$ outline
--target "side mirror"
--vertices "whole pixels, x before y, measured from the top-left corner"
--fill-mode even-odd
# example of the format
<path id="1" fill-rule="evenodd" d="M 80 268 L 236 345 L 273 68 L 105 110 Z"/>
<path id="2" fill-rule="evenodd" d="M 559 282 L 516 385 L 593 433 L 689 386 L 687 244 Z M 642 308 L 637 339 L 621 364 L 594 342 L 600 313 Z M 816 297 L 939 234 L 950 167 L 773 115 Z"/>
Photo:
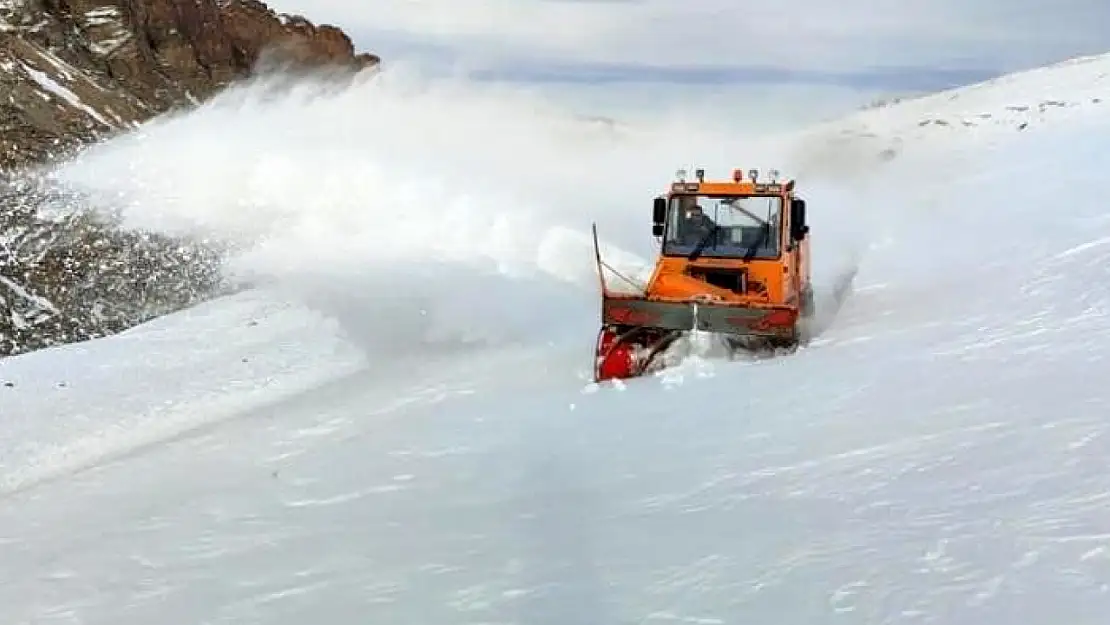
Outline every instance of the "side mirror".
<path id="1" fill-rule="evenodd" d="M 662 237 L 664 228 L 663 224 L 666 218 L 667 200 L 663 197 L 655 197 L 653 204 L 653 211 L 652 218 L 653 224 L 652 231 L 654 237 Z"/>
<path id="2" fill-rule="evenodd" d="M 666 216 L 667 202 L 664 197 L 655 197 L 653 205 L 653 223 L 660 225 L 664 223 Z"/>
<path id="3" fill-rule="evenodd" d="M 804 239 L 809 231 L 809 227 L 806 223 L 806 203 L 804 199 L 796 198 L 791 202 L 791 213 L 790 217 L 791 225 L 791 238 L 796 241 L 800 241 Z"/>

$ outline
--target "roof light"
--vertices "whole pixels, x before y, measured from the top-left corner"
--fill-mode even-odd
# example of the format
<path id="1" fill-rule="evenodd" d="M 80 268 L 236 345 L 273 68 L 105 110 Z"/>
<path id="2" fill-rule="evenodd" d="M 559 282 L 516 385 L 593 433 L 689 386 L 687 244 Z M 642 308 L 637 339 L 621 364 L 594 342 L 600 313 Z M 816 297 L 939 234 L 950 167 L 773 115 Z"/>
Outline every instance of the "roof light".
<path id="1" fill-rule="evenodd" d="M 733 177 L 734 182 L 739 183 L 743 180 L 743 171 L 741 168 L 733 169 L 732 179 Z"/>
<path id="2" fill-rule="evenodd" d="M 696 177 L 697 178 L 699 182 L 704 182 L 705 174 L 705 170 L 703 169 L 697 169 L 695 173 Z"/>
<path id="3" fill-rule="evenodd" d="M 768 173 L 772 183 L 777 183 L 778 177 L 780 176 L 780 172 L 776 169 L 771 169 Z"/>
<path id="4" fill-rule="evenodd" d="M 676 177 L 679 182 L 684 182 L 688 172 L 684 169 L 679 169 L 676 173 Z"/>
<path id="5" fill-rule="evenodd" d="M 758 177 L 758 173 L 759 173 L 757 169 L 751 169 L 748 173 L 750 178 L 752 182 L 756 181 Z"/>

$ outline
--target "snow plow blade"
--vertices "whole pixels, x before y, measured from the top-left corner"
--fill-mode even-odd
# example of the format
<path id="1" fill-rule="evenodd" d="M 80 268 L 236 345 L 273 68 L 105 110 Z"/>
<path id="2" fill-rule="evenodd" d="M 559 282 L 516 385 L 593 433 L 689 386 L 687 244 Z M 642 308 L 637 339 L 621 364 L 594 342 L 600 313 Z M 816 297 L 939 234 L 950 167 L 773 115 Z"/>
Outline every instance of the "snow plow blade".
<path id="1" fill-rule="evenodd" d="M 664 367 L 657 359 L 677 340 L 695 330 L 716 335 L 733 351 L 746 350 L 792 348 L 798 344 L 797 325 L 799 311 L 786 307 L 758 307 L 709 303 L 652 301 L 644 298 L 604 296 L 602 308 L 602 327 L 598 335 L 594 378 L 596 382 L 636 377 Z"/>
<path id="2" fill-rule="evenodd" d="M 791 338 L 794 334 L 794 326 L 798 316 L 798 310 L 787 307 L 756 307 L 738 304 L 733 305 L 709 303 L 654 301 L 643 298 L 612 296 L 603 296 L 602 323 L 617 326 L 645 326 L 661 330 L 700 331 L 733 335 L 774 338 Z"/>

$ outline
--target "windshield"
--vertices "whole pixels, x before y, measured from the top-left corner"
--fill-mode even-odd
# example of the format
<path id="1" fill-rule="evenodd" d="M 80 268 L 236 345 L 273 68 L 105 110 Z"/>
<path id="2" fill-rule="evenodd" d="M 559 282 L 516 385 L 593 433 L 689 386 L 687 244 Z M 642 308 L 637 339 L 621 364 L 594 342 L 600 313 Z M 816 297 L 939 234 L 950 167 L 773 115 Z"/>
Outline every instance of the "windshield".
<path id="1" fill-rule="evenodd" d="M 732 197 L 691 195 L 673 197 L 669 204 L 663 250 L 666 255 L 690 255 L 703 239 L 707 239 L 699 255 L 706 257 L 743 257 L 749 254 L 751 258 L 774 258 L 779 256 L 781 197 Z M 715 224 L 718 230 L 712 237 L 708 235 Z"/>

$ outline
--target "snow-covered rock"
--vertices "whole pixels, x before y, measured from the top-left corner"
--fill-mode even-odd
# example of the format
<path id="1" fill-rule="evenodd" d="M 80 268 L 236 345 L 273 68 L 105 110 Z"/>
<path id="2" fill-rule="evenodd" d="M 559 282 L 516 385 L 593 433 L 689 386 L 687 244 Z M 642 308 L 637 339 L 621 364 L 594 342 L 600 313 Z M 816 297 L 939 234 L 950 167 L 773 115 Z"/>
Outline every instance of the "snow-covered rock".
<path id="1" fill-rule="evenodd" d="M 157 316 L 197 303 L 207 297 L 224 291 L 218 252 L 210 246 L 142 232 L 120 232 L 107 218 L 73 206 L 73 199 L 27 178 L 0 182 L 0 203 L 5 209 L 0 215 L 0 357 L 114 333 Z"/>
<path id="2" fill-rule="evenodd" d="M 302 66 L 337 65 L 358 70 L 378 64 L 377 56 L 356 53 L 348 37 L 336 27 L 314 25 L 301 17 L 281 19 L 263 3 L 252 0 L 175 2 L 158 0 L 121 3 L 108 0 L 0 0 L 0 357 L 109 334 L 223 291 L 216 251 L 202 241 L 187 241 L 136 232 L 120 232 L 84 199 L 66 195 L 41 183 L 35 166 L 65 158 L 92 141 L 131 131 L 153 117 L 178 109 L 191 108 L 256 70 L 260 61 L 291 61 Z"/>
<path id="3" fill-rule="evenodd" d="M 377 65 L 377 56 L 356 53 L 348 37 L 336 27 L 315 25 L 300 17 L 283 21 L 264 4 L 255 0 L 203 1 L 180 4 L 164 0 L 119 3 L 106 0 L 70 0 L 53 4 L 40 0 L 0 1 L 0 94 L 0 156 L 0 168 L 26 164 L 64 155 L 68 148 L 97 137 L 130 129 L 152 116 L 198 103 L 252 72 L 260 59 L 267 58 L 271 50 L 288 52 L 283 59 L 311 65 L 338 64 L 360 69 Z"/>

